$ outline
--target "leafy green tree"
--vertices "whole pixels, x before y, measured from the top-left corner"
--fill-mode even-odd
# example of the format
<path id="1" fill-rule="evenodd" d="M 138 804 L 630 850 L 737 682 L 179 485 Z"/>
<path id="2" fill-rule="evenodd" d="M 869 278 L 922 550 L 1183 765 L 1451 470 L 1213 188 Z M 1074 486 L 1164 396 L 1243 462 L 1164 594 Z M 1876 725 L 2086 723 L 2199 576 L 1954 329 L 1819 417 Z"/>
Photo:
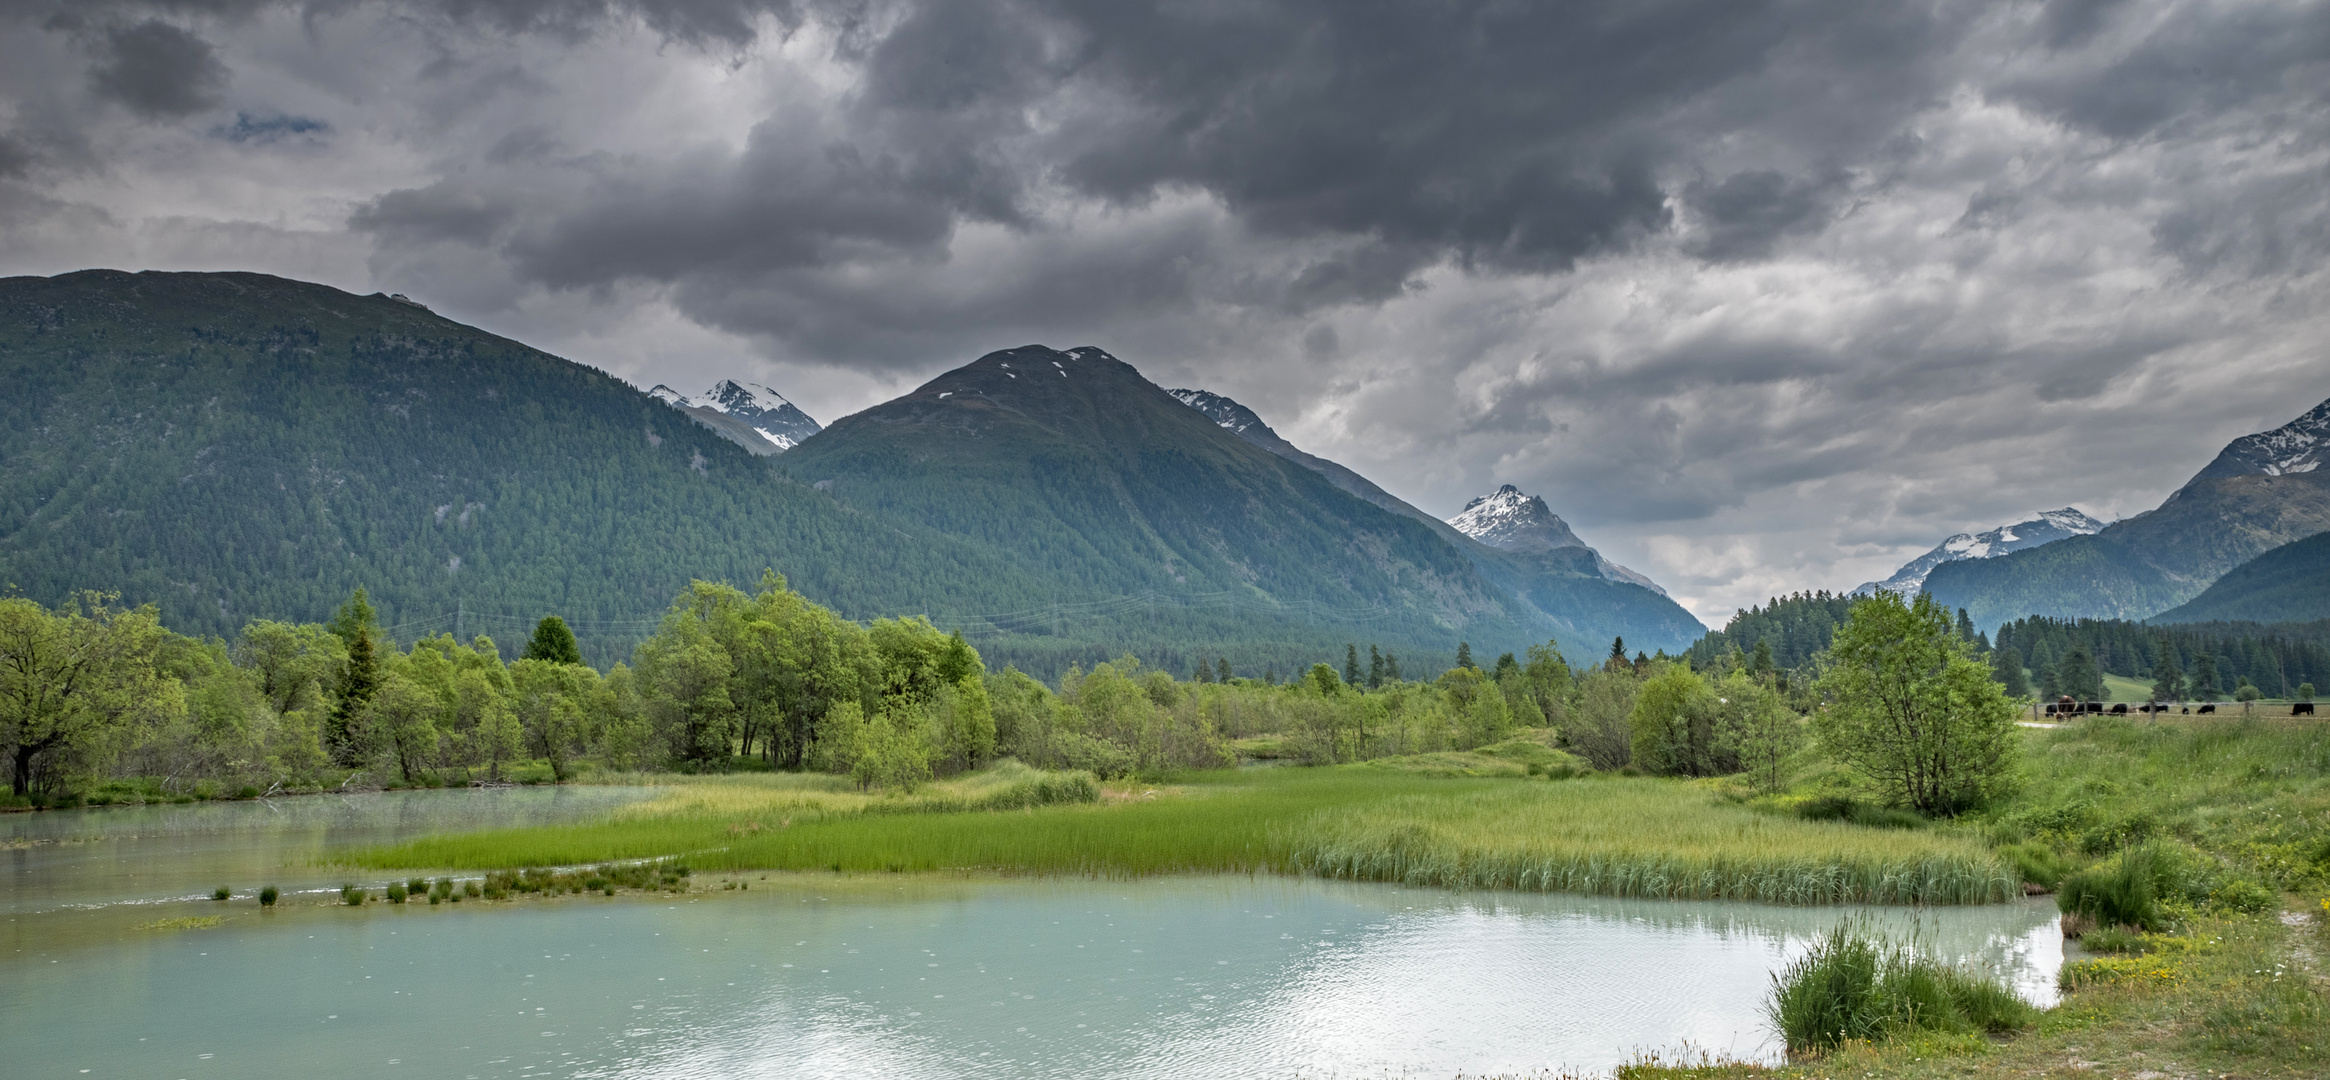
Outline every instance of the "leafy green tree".
<path id="1" fill-rule="evenodd" d="M 1536 712 L 1545 724 L 1559 726 L 1566 721 L 1566 708 L 1572 685 L 1572 672 L 1555 644 L 1550 642 L 1530 646 L 1526 652 L 1528 661 L 1522 672 L 1529 693 L 1534 700 Z"/>
<path id="2" fill-rule="evenodd" d="M 1777 690 L 1748 673 L 1734 672 L 1715 685 L 1719 708 L 1715 747 L 1718 754 L 1732 758 L 1748 777 L 1752 787 L 1761 792 L 1776 792 L 1787 786 L 1786 764 L 1803 743 L 1803 723 Z"/>
<path id="3" fill-rule="evenodd" d="M 1699 675 L 1683 664 L 1666 664 L 1642 681 L 1628 719 L 1631 740 L 1630 759 L 1635 766 L 1653 774 L 1701 776 L 1719 772 L 1714 760 L 1715 721 L 1719 711 L 1717 698 Z"/>
<path id="4" fill-rule="evenodd" d="M 183 685 L 165 675 L 159 666 L 168 637 L 153 606 L 124 610 L 111 606 L 107 596 L 86 593 L 50 612 L 25 597 L 0 598 L 0 746 L 10 755 L 12 791 L 21 798 L 60 761 L 101 755 L 109 743 L 129 737 L 132 731 L 185 710 Z"/>
<path id="5" fill-rule="evenodd" d="M 1327 664 L 1322 663 L 1313 665 L 1307 676 L 1313 688 L 1323 696 L 1332 697 L 1342 690 L 1346 685 Z"/>
<path id="6" fill-rule="evenodd" d="M 589 708 L 596 697 L 598 673 L 584 666 L 528 656 L 517 661 L 507 669 L 511 688 L 510 711 L 522 731 L 526 746 L 550 764 L 555 782 L 563 783 L 569 778 L 575 758 L 583 751 L 589 731 Z"/>
<path id="7" fill-rule="evenodd" d="M 561 664 L 579 665 L 584 662 L 575 636 L 560 615 L 549 615 L 540 620 L 522 654 L 522 658 Z"/>
<path id="8" fill-rule="evenodd" d="M 2298 685 L 2296 692 L 2296 700 L 2309 702 L 2313 700 L 2316 692 L 2314 685 L 2310 681 Z"/>
<path id="9" fill-rule="evenodd" d="M 1605 666 L 1590 670 L 1580 681 L 1577 707 L 1571 712 L 1572 722 L 1562 733 L 1565 743 L 1600 770 L 1618 769 L 1631 763 L 1633 741 L 1630 720 L 1640 683 L 1629 666 Z"/>
<path id="10" fill-rule="evenodd" d="M 2262 691 L 2245 676 L 2240 679 L 2234 691 L 2234 700 L 2240 702 L 2252 702 L 2258 700 L 2263 696 Z"/>
<path id="11" fill-rule="evenodd" d="M 2032 690 L 2025 670 L 2020 652 L 2010 645 L 1996 647 L 1991 654 L 1993 674 L 2009 699 L 2021 700 L 2029 698 Z"/>
<path id="12" fill-rule="evenodd" d="M 503 673 L 478 666 L 460 670 L 454 678 L 455 724 L 464 735 L 469 760 L 484 763 L 490 781 L 500 782 L 503 764 L 513 760 L 523 751 L 525 732 L 522 724 L 510 706 Z"/>
<path id="13" fill-rule="evenodd" d="M 1814 727 L 1827 753 L 1871 779 L 1896 799 L 1923 814 L 1948 817 L 1978 806 L 2004 792 L 2010 783 L 2019 747 L 2014 726 L 2016 712 L 1986 668 L 1970 656 L 1971 646 L 1955 635 L 1948 612 L 1923 593 L 1910 605 L 1888 592 L 1855 602 L 1847 621 L 1831 642 L 1831 663 L 1818 686 L 1832 704 L 1815 716 Z"/>
<path id="14" fill-rule="evenodd" d="M 363 730 L 376 733 L 392 751 L 402 780 L 413 783 L 438 757 L 441 735 L 437 720 L 444 703 L 422 685 L 400 672 L 390 671 L 364 703 L 361 719 Z"/>

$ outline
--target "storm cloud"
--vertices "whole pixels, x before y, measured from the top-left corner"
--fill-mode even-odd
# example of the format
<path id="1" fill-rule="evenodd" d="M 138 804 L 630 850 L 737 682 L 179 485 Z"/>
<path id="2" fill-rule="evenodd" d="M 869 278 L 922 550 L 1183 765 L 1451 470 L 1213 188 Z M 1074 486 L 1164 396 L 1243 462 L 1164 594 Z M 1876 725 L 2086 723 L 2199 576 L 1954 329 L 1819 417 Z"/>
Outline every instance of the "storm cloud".
<path id="1" fill-rule="evenodd" d="M 0 7 L 0 207 L 9 273 L 96 265 L 255 269 L 413 295 L 448 313 L 652 385 L 748 375 L 779 387 L 828 421 L 994 348 L 1101 344 L 1159 379 L 1236 396 L 1300 444 L 1443 514 L 1503 481 L 1540 493 L 1610 556 L 1648 571 L 1710 621 L 1775 592 L 1869 581 L 1948 534 L 2068 503 L 2107 517 L 2148 508 L 2234 436 L 2282 422 L 2330 394 L 2323 256 L 2330 251 L 2330 4 L 2135 0 L 1874 5 L 1826 0 L 1209 4 L 1083 0 L 108 0 Z"/>

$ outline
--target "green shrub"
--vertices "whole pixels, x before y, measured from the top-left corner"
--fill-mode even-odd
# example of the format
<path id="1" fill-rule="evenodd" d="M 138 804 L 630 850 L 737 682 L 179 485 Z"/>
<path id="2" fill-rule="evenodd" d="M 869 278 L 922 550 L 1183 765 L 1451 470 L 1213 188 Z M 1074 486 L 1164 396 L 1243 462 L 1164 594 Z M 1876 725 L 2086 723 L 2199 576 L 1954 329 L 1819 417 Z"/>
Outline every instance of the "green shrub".
<path id="1" fill-rule="evenodd" d="M 366 891 L 352 884 L 344 884 L 340 894 L 344 903 L 349 906 L 361 906 L 367 898 Z"/>
<path id="2" fill-rule="evenodd" d="M 407 898 L 407 890 L 405 884 L 400 882 L 392 882 L 386 887 L 385 897 L 390 904 L 403 904 Z"/>
<path id="3" fill-rule="evenodd" d="M 224 901 L 230 899 L 231 895 L 231 888 L 222 885 L 216 888 L 212 895 L 212 899 L 216 901 Z"/>
<path id="4" fill-rule="evenodd" d="M 258 798 L 262 795 L 261 789 L 253 785 L 244 785 L 236 790 L 234 797 L 239 800 L 246 800 Z"/>
<path id="5" fill-rule="evenodd" d="M 2081 945 L 2091 952 L 2139 954 L 2146 951 L 2142 934 L 2123 926 L 2103 926 L 2086 932 L 2080 936 Z"/>
<path id="6" fill-rule="evenodd" d="M 259 894 L 259 901 L 263 907 L 271 907 L 275 905 L 279 896 L 277 887 L 271 884 L 263 887 Z"/>
<path id="7" fill-rule="evenodd" d="M 2013 865 L 2023 881 L 2051 890 L 2058 888 L 2070 868 L 2069 861 L 2046 844 L 2035 842 L 2026 842 L 2000 847 L 1999 854 Z"/>
<path id="8" fill-rule="evenodd" d="M 2128 926 L 2146 930 L 2160 930 L 2167 922 L 2161 903 L 2165 885 L 2173 885 L 2179 876 L 2178 860 L 2154 845 L 2141 845 L 2124 850 L 2116 859 L 2065 878 L 2058 893 L 2058 906 L 2061 911 L 2084 913 L 2105 926 Z"/>
<path id="9" fill-rule="evenodd" d="M 2209 905 L 2219 909 L 2255 914 L 2271 911 L 2279 907 L 2280 898 L 2274 891 L 2255 881 L 2242 877 L 2227 877 L 2219 882 L 2210 892 Z"/>
<path id="10" fill-rule="evenodd" d="M 1847 921 L 1833 929 L 1804 956 L 1775 975 L 1766 1014 L 1782 1035 L 1789 1053 L 1830 1049 L 1852 1040 L 1876 1041 L 1915 1030 L 1962 1032 L 2016 1030 L 2035 1022 L 2036 1010 L 1991 978 L 1945 964 Z"/>

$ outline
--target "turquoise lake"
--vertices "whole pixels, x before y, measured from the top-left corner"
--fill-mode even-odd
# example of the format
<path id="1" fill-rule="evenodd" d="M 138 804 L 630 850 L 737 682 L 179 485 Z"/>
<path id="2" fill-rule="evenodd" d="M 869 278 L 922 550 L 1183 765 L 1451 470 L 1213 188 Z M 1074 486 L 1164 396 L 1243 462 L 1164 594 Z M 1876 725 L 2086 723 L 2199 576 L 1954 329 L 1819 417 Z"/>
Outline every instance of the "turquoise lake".
<path id="1" fill-rule="evenodd" d="M 1248 876 L 1114 881 L 810 875 L 700 876 L 689 895 L 347 908 L 314 891 L 386 880 L 314 866 L 333 847 L 445 829 L 595 817 L 640 791 L 575 788 L 410 793 L 0 817 L 0 1040 L 10 1077 L 1010 1077 L 1429 1077 L 1613 1066 L 1638 1052 L 1690 1046 L 1750 1058 L 1777 1056 L 1761 1007 L 1772 973 L 1840 919 L 1854 914 L 1918 937 L 1938 953 L 1995 968 L 2032 1001 L 2049 1004 L 2064 950 L 2051 904 L 1927 910 L 1811 908 L 1474 893 Z M 287 889 L 280 909 L 262 913 L 250 893 L 265 879 Z M 146 929 L 156 920 L 218 915 L 214 928 Z M 220 883 L 238 890 L 227 903 L 199 899 Z"/>

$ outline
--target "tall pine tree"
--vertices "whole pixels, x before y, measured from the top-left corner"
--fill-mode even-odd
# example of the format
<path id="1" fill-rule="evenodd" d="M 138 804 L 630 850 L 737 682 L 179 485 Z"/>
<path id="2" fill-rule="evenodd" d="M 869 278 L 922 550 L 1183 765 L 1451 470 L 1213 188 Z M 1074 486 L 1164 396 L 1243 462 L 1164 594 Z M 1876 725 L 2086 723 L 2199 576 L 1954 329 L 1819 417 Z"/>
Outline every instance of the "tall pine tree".
<path id="1" fill-rule="evenodd" d="M 1470 649 L 1469 642 L 1460 641 L 1456 659 L 1456 666 L 1460 668 L 1477 670 Z"/>
<path id="2" fill-rule="evenodd" d="M 1346 662 L 1344 666 L 1343 680 L 1346 685 L 1357 687 L 1362 684 L 1355 643 L 1347 643 L 1347 649 Z"/>
<path id="3" fill-rule="evenodd" d="M 2020 653 L 2011 645 L 1998 647 L 1991 653 L 1994 674 L 2010 698 L 2023 699 L 2030 696 L 2031 688 Z"/>
<path id="4" fill-rule="evenodd" d="M 562 664 L 581 664 L 583 660 L 576 637 L 560 616 L 550 615 L 540 620 L 523 653 L 523 658 L 541 660 Z"/>
<path id="5" fill-rule="evenodd" d="M 339 766 L 353 769 L 364 761 L 367 749 L 360 717 L 380 684 L 379 658 L 376 653 L 375 613 L 361 585 L 335 614 L 327 628 L 347 644 L 348 658 L 336 686 L 336 702 L 326 721 L 325 747 Z"/>
<path id="6" fill-rule="evenodd" d="M 2186 689 L 2173 644 L 2164 637 L 2159 640 L 2154 663 L 2155 679 L 2150 698 L 2156 702 L 2171 702 L 2185 700 Z"/>
<path id="7" fill-rule="evenodd" d="M 1379 689 L 1384 681 L 1384 657 L 1378 645 L 1371 643 L 1369 668 L 1367 678 L 1367 686 L 1369 690 Z"/>

